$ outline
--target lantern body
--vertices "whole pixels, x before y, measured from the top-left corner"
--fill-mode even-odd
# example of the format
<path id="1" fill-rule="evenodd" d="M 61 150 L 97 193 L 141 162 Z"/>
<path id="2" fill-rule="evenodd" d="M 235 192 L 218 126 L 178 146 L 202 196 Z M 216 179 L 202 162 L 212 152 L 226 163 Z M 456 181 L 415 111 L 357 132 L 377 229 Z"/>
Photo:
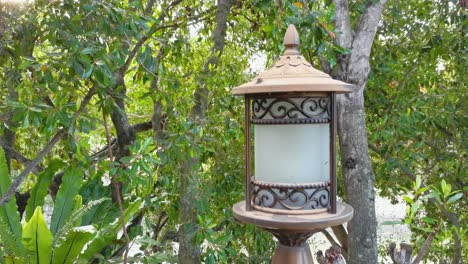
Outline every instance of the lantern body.
<path id="1" fill-rule="evenodd" d="M 276 214 L 310 214 L 326 212 L 336 214 L 336 162 L 335 158 L 336 128 L 335 94 L 351 92 L 351 85 L 333 79 L 328 75 L 314 68 L 299 52 L 299 36 L 294 26 L 290 25 L 285 35 L 284 42 L 285 50 L 283 54 L 273 66 L 249 82 L 235 88 L 232 94 L 245 96 L 245 150 L 246 212 L 253 209 Z M 253 139 L 251 133 L 251 126 L 253 126 Z M 252 139 L 254 147 L 251 147 Z"/>
<path id="2" fill-rule="evenodd" d="M 234 205 L 233 210 L 234 216 L 237 220 L 264 228 L 278 238 L 278 245 L 272 263 L 313 263 L 312 255 L 306 241 L 311 235 L 327 227 L 343 224 L 352 218 L 353 210 L 349 205 L 337 202 L 336 165 L 336 94 L 351 92 L 351 85 L 333 79 L 328 75 L 312 67 L 299 52 L 299 36 L 294 26 L 289 25 L 284 38 L 285 52 L 271 68 L 259 75 L 249 82 L 233 89 L 233 95 L 243 95 L 245 100 L 245 200 Z"/>
<path id="3" fill-rule="evenodd" d="M 254 188 L 252 201 L 255 209 L 269 212 L 302 214 L 307 213 L 317 213 L 327 209 L 329 205 L 330 193 L 330 99 L 330 95 L 295 97 L 294 93 L 277 97 L 270 95 L 252 97 L 252 112 L 251 121 L 254 125 L 254 178 L 252 182 Z"/>

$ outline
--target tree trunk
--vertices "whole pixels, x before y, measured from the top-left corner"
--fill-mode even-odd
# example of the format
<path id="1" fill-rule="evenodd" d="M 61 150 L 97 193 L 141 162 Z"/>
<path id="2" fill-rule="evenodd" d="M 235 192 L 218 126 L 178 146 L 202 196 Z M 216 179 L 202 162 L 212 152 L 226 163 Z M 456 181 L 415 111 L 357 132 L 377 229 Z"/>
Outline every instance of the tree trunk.
<path id="1" fill-rule="evenodd" d="M 377 263 L 377 257 L 376 220 L 374 200 L 375 200 L 374 187 L 374 177 L 368 153 L 363 96 L 358 93 L 354 93 L 349 96 L 343 96 L 339 99 L 338 116 L 342 169 L 345 179 L 346 200 L 351 204 L 355 211 L 353 219 L 348 224 L 348 250 L 350 263 Z"/>
<path id="2" fill-rule="evenodd" d="M 188 264 L 201 263 L 200 254 L 200 248 L 194 239 L 196 234 L 194 231 L 197 229 L 197 211 L 196 204 L 199 194 L 198 182 L 199 158 L 195 156 L 182 162 L 181 164 L 180 187 L 180 220 L 181 226 L 178 234 L 179 240 L 179 251 L 178 256 L 180 264 Z M 216 27 L 213 33 L 212 39 L 214 43 L 212 50 L 213 55 L 208 58 L 204 68 L 204 74 L 200 75 L 199 86 L 195 93 L 195 104 L 191 112 L 191 118 L 195 125 L 203 126 L 203 122 L 207 109 L 209 92 L 204 82 L 215 74 L 209 69 L 215 69 L 218 63 L 220 55 L 224 49 L 227 26 L 227 20 L 233 1 L 231 0 L 218 0 L 216 15 Z M 195 149 L 196 145 L 191 147 Z M 197 153 L 194 149 L 193 153 Z"/>
<path id="3" fill-rule="evenodd" d="M 347 0 L 334 0 L 336 8 L 336 16 L 335 25 L 337 32 L 336 40 L 337 44 L 350 50 L 350 54 L 340 57 L 336 69 L 331 73 L 334 78 L 339 79 L 354 85 L 353 93 L 339 96 L 337 97 L 338 107 L 338 131 L 341 155 L 341 164 L 345 182 L 346 201 L 354 208 L 354 217 L 348 224 L 348 244 L 349 264 L 378 263 L 377 253 L 376 225 L 374 183 L 374 176 L 369 155 L 364 106 L 364 92 L 370 71 L 369 60 L 370 52 L 377 28 L 386 0 L 376 1 L 370 1 L 366 8 L 359 18 L 359 22 L 354 30 L 351 25 Z"/>

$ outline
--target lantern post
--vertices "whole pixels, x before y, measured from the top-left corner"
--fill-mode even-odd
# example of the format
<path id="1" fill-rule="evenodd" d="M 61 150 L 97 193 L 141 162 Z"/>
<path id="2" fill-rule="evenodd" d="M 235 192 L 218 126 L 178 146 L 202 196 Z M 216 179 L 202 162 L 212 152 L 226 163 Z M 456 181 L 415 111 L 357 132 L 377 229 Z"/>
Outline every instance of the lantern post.
<path id="1" fill-rule="evenodd" d="M 311 252 L 306 240 L 315 233 L 329 227 L 339 225 L 351 220 L 353 213 L 352 207 L 337 200 L 336 161 L 336 94 L 352 92 L 349 84 L 333 79 L 328 75 L 312 67 L 299 52 L 299 36 L 294 25 L 289 25 L 284 38 L 285 52 L 272 67 L 249 82 L 235 88 L 232 94 L 245 96 L 245 200 L 233 205 L 234 218 L 241 222 L 256 225 L 270 232 L 279 240 L 272 263 L 313 263 Z"/>

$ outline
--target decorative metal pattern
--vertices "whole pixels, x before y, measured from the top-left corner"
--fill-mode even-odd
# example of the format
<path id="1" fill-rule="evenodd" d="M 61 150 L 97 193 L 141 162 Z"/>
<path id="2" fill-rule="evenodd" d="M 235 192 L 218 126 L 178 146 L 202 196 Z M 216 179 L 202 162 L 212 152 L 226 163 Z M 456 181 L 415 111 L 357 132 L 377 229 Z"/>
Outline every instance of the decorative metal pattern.
<path id="1" fill-rule="evenodd" d="M 253 181 L 252 183 L 254 187 L 253 194 L 253 205 L 256 206 L 274 209 L 291 210 L 308 210 L 328 208 L 330 197 L 329 182 L 316 183 L 312 184 L 282 184 L 268 183 L 257 181 Z"/>
<path id="2" fill-rule="evenodd" d="M 257 124 L 300 124 L 323 123 L 327 123 L 330 121 L 329 106 L 329 97 L 319 97 L 317 98 L 254 98 L 252 102 L 252 123 Z"/>
<path id="3" fill-rule="evenodd" d="M 308 238 L 312 236 L 315 232 L 316 231 L 304 232 L 300 232 L 284 231 L 280 230 L 266 229 L 270 232 L 275 236 L 282 245 L 288 246 L 292 247 L 305 245 L 306 242 Z"/>

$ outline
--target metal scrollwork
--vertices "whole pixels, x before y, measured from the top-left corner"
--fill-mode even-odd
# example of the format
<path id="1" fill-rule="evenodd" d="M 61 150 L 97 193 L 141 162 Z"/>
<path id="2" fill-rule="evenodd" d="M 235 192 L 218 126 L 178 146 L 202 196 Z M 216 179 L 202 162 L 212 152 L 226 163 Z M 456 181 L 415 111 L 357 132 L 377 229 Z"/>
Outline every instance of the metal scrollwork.
<path id="1" fill-rule="evenodd" d="M 254 181 L 253 203 L 256 206 L 274 209 L 291 210 L 307 210 L 328 208 L 329 204 L 330 192 L 329 187 L 330 183 L 326 182 L 306 185 L 296 184 L 289 185 L 281 184 L 271 184 L 262 182 Z"/>
<path id="2" fill-rule="evenodd" d="M 256 124 L 281 124 L 292 123 L 296 124 L 301 123 L 328 123 L 330 118 L 329 111 L 329 97 L 319 97 L 317 98 L 255 98 L 252 103 L 253 116 L 252 117 L 252 122 Z"/>
<path id="3" fill-rule="evenodd" d="M 311 237 L 314 232 L 297 232 L 277 230 L 267 230 L 270 232 L 278 239 L 282 245 L 291 246 L 291 247 L 304 245 L 309 237 Z"/>

